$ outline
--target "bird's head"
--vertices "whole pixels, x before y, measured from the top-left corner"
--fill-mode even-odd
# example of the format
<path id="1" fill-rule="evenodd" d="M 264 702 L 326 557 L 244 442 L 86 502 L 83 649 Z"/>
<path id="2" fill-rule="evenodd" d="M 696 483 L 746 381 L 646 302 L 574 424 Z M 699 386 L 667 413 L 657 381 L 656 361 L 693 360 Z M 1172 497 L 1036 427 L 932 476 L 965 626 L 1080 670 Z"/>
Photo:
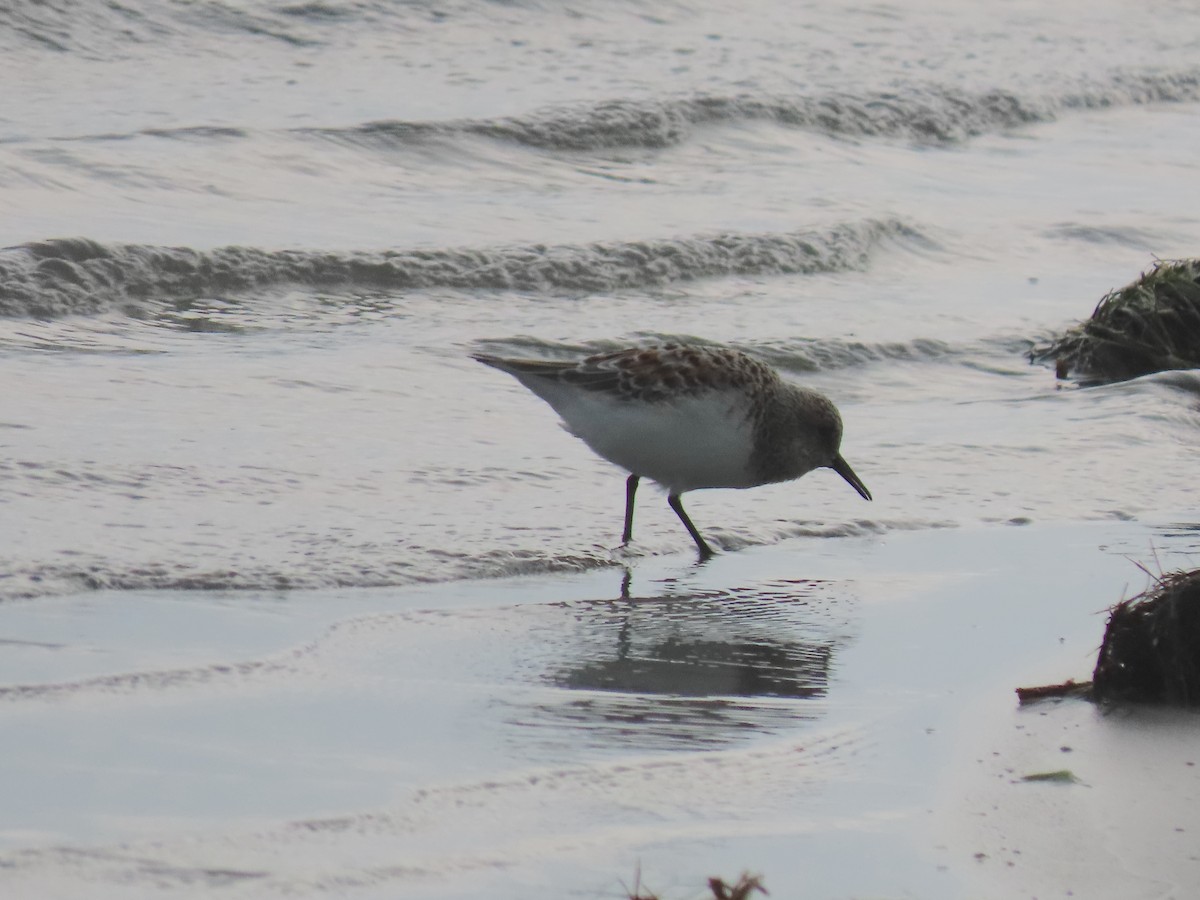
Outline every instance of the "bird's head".
<path id="1" fill-rule="evenodd" d="M 784 441 L 787 445 L 785 466 L 789 471 L 788 477 L 797 477 L 815 468 L 828 467 L 838 473 L 868 502 L 873 498 L 865 485 L 841 455 L 840 448 L 843 431 L 842 420 L 835 406 L 827 397 L 812 391 L 798 389 L 792 396 L 787 418 L 789 424 Z"/>

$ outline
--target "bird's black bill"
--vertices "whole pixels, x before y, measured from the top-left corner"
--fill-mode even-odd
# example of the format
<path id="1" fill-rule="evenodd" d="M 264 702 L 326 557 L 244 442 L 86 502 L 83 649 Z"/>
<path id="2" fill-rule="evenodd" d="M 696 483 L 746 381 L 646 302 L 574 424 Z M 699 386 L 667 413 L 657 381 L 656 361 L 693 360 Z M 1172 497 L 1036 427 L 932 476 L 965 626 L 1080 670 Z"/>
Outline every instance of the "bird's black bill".
<path id="1" fill-rule="evenodd" d="M 830 467 L 841 476 L 866 500 L 871 501 L 872 497 L 870 492 L 845 460 L 839 454 Z"/>

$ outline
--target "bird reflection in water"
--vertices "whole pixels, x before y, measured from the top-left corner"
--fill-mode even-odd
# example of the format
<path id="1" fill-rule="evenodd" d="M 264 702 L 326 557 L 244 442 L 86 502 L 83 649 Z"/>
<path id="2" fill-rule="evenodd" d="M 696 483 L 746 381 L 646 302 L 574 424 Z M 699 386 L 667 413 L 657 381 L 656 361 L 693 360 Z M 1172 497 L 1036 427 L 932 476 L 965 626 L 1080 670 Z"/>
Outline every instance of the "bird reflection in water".
<path id="1" fill-rule="evenodd" d="M 668 582 L 662 594 L 634 597 L 627 571 L 619 599 L 574 604 L 575 632 L 570 661 L 543 674 L 546 681 L 566 691 L 550 702 L 539 702 L 534 716 L 523 724 L 570 725 L 602 743 L 636 740 L 641 746 L 723 744 L 749 732 L 775 732 L 822 713 L 833 655 L 849 631 L 843 583 L 808 580 L 775 581 L 725 590 L 699 590 Z"/>

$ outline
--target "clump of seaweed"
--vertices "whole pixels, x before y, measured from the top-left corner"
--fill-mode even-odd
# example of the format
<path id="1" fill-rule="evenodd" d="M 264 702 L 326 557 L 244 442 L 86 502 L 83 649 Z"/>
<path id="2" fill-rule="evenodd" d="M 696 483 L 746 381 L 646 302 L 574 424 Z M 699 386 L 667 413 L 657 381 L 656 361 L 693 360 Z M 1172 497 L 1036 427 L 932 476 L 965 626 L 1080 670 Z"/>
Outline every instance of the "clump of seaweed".
<path id="1" fill-rule="evenodd" d="M 1049 345 L 1031 350 L 1030 357 L 1034 362 L 1052 362 L 1060 379 L 1074 373 L 1092 382 L 1112 382 L 1160 371 L 1200 367 L 1200 259 L 1186 259 L 1158 262 L 1131 284 L 1111 292 L 1101 299 L 1091 317 Z"/>
<path id="2" fill-rule="evenodd" d="M 761 877 L 744 871 L 735 883 L 729 884 L 719 877 L 710 877 L 707 882 L 713 900 L 751 900 L 752 895 L 756 892 L 766 895 L 770 894 L 762 884 Z M 661 900 L 659 895 L 644 888 L 641 882 L 640 863 L 635 871 L 634 884 L 632 888 L 624 887 L 628 900 Z"/>
<path id="3" fill-rule="evenodd" d="M 1093 675 L 1093 698 L 1103 702 L 1137 702 L 1200 707 L 1200 570 L 1161 575 L 1151 588 L 1139 595 L 1112 607 Z"/>
<path id="4" fill-rule="evenodd" d="M 747 872 L 743 872 L 736 883 L 729 885 L 719 878 L 713 877 L 709 879 L 708 884 L 715 900 L 748 900 L 755 891 L 766 895 L 770 894 L 761 883 L 761 876 L 752 875 Z"/>

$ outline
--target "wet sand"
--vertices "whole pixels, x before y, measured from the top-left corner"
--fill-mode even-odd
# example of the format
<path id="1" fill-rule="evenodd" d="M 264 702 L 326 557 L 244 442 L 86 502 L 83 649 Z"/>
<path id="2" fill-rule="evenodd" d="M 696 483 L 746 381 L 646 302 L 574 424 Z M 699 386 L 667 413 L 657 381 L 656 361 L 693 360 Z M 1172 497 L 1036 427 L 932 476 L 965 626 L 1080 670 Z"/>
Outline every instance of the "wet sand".
<path id="1" fill-rule="evenodd" d="M 1197 805 L 1200 798 L 1200 719 L 1193 713 L 1155 709 L 1123 710 L 1104 714 L 1085 702 L 1040 704 L 996 722 L 968 744 L 978 750 L 974 759 L 960 758 L 965 770 L 953 782 L 956 793 L 945 806 L 946 848 L 953 858 L 975 853 L 976 867 L 966 866 L 968 896 L 994 897 L 1055 896 L 1131 898 L 1192 897 L 1200 883 L 1200 850 L 1195 839 L 1200 825 Z M 1069 771 L 1071 781 L 1025 782 L 1023 775 Z"/>
<path id="2" fill-rule="evenodd" d="M 371 897 L 618 896 L 640 866 L 642 884 L 666 897 L 698 896 L 708 876 L 758 871 L 774 897 L 1184 897 L 1200 882 L 1197 716 L 1159 712 L 1104 714 L 1079 701 L 1018 708 L 1014 687 L 1089 676 L 1107 605 L 1145 585 L 1131 560 L 1148 556 L 1151 539 L 1165 565 L 1185 551 L 1139 524 L 1116 522 L 1071 526 L 1011 526 L 794 541 L 722 555 L 699 567 L 686 556 L 635 559 L 624 569 L 396 589 L 264 593 L 102 592 L 0 608 L 0 628 L 8 646 L 0 696 L 0 886 L 8 896 L 93 897 L 339 895 Z M 1024 775 L 1065 769 L 1075 782 L 1024 782 Z"/>

